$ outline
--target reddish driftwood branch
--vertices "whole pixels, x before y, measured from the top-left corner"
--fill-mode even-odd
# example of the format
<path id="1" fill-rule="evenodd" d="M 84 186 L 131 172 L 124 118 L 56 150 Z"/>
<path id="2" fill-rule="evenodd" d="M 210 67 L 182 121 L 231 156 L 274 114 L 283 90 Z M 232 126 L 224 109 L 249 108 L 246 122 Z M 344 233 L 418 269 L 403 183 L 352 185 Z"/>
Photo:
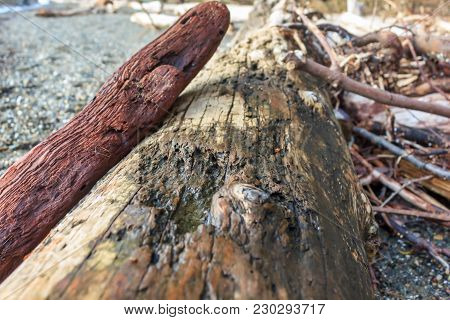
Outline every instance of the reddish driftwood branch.
<path id="1" fill-rule="evenodd" d="M 4 279 L 47 234 L 56 223 L 78 202 L 105 173 L 122 159 L 166 114 L 177 97 L 215 52 L 229 25 L 229 12 L 225 6 L 217 2 L 210 2 L 199 5 L 186 13 L 175 24 L 156 40 L 146 46 L 132 57 L 105 83 L 91 102 L 70 122 L 34 148 L 23 158 L 10 167 L 0 179 L 0 281 Z"/>
<path id="2" fill-rule="evenodd" d="M 339 71 L 330 69 L 307 58 L 299 59 L 295 54 L 291 54 L 286 57 L 288 63 L 287 68 L 290 69 L 298 68 L 331 84 L 338 85 L 346 90 L 388 105 L 426 112 L 443 116 L 450 117 L 450 108 L 439 104 L 410 98 L 402 95 L 389 92 L 375 88 L 363 83 L 354 80 L 346 76 Z"/>

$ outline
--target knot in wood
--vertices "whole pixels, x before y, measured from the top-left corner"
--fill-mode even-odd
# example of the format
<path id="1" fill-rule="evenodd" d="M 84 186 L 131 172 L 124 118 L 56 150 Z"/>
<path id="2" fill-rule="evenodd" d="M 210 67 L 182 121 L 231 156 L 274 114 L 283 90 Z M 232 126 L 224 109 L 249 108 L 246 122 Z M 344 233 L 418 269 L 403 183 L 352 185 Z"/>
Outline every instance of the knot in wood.
<path id="1" fill-rule="evenodd" d="M 252 185 L 240 183 L 231 183 L 223 187 L 213 196 L 211 205 L 210 216 L 210 222 L 220 231 L 230 232 L 234 236 L 238 237 L 245 234 L 245 229 L 249 229 L 253 224 L 258 223 L 264 218 L 264 207 L 270 196 L 268 193 Z"/>

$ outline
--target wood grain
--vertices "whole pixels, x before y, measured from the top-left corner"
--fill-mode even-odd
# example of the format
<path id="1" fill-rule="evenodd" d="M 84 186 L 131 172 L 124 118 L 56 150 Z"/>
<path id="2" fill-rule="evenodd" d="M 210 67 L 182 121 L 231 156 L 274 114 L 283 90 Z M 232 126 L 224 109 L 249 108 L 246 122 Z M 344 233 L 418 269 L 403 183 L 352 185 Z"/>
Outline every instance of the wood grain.
<path id="1" fill-rule="evenodd" d="M 65 126 L 50 136 L 8 169 L 0 179 L 0 281 L 4 280 L 12 270 L 20 264 L 24 258 L 48 233 L 60 220 L 91 188 L 103 175 L 123 158 L 143 138 L 150 133 L 167 114 L 169 109 L 177 97 L 215 52 L 228 27 L 229 21 L 229 12 L 225 6 L 217 2 L 209 2 L 197 6 L 189 11 L 161 36 L 134 55 L 110 77 L 87 106 Z"/>
<path id="2" fill-rule="evenodd" d="M 277 8 L 274 1 L 257 1 L 252 16 L 262 20 L 249 20 L 246 31 L 231 50 L 214 58 L 189 85 L 173 107 L 174 115 L 166 118 L 161 128 L 147 138 L 98 183 L 92 190 L 51 232 L 20 266 L 0 286 L 0 299 L 362 299 L 373 298 L 366 251 L 371 249 L 375 229 L 369 201 L 358 184 L 346 143 L 325 93 L 308 75 L 289 71 L 275 56 L 296 43 L 265 22 Z M 295 4 L 294 0 L 283 5 L 282 10 L 291 10 Z M 304 99 L 313 95 L 316 99 Z"/>

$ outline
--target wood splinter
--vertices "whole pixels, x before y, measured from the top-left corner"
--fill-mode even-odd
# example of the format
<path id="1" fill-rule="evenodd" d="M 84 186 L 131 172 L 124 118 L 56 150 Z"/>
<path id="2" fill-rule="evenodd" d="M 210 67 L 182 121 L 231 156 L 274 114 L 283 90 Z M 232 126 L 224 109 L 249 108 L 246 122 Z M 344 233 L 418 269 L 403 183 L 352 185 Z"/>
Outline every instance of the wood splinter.
<path id="1" fill-rule="evenodd" d="M 132 150 L 164 117 L 178 96 L 212 56 L 216 50 L 227 30 L 230 17 L 226 6 L 217 2 L 210 2 L 196 6 L 185 14 L 170 28 L 162 35 L 135 54 L 110 77 L 87 106 L 65 126 L 51 135 L 9 168 L 0 179 L 0 282 L 4 280 L 43 239 L 60 220 L 92 187 L 102 176 Z"/>

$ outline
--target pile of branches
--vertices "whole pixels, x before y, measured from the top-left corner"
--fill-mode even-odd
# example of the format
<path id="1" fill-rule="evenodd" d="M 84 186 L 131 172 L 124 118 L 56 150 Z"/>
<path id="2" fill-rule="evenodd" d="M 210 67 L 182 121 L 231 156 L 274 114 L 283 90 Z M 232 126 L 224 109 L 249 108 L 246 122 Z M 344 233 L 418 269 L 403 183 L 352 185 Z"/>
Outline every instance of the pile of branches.
<path id="1" fill-rule="evenodd" d="M 449 272 L 449 265 L 446 259 L 450 254 L 450 249 L 440 247 L 408 229 L 408 222 L 412 219 L 450 227 L 450 212 L 448 208 L 450 196 L 449 144 L 450 128 L 450 106 L 448 93 L 450 89 L 450 39 L 438 34 L 424 33 L 432 27 L 432 20 L 427 18 L 395 24 L 367 34 L 357 36 L 339 26 L 328 23 L 312 22 L 315 16 L 324 17 L 316 12 L 307 13 L 297 10 L 298 22 L 282 25 L 281 30 L 293 37 L 298 45 L 284 58 L 288 69 L 304 71 L 322 80 L 327 88 L 337 116 L 348 142 L 353 161 L 361 183 L 370 200 L 379 223 L 413 244 L 417 248 L 426 251 Z"/>

